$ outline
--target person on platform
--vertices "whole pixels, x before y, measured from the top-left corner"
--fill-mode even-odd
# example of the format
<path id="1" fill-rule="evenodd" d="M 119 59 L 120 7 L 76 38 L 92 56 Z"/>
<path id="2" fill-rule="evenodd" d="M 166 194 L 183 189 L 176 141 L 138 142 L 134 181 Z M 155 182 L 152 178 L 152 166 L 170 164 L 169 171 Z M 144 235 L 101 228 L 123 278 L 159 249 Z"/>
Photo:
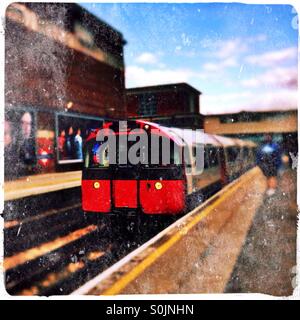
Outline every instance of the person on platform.
<path id="1" fill-rule="evenodd" d="M 68 133 L 66 137 L 65 142 L 66 155 L 68 159 L 73 159 L 74 147 L 74 131 L 72 126 L 71 125 L 68 129 Z"/>
<path id="2" fill-rule="evenodd" d="M 82 129 L 78 128 L 76 136 L 74 137 L 75 153 L 75 158 L 78 159 L 82 160 L 83 158 L 82 147 L 82 143 L 81 130 Z"/>
<path id="3" fill-rule="evenodd" d="M 32 173 L 36 160 L 35 147 L 35 140 L 32 133 L 32 116 L 30 112 L 25 112 L 22 116 L 20 122 L 20 136 L 18 140 L 19 146 L 19 169 L 21 175 L 28 174 Z"/>
<path id="4" fill-rule="evenodd" d="M 264 142 L 259 148 L 257 154 L 257 164 L 261 169 L 263 173 L 267 179 L 267 184 L 268 188 L 266 193 L 269 197 L 274 194 L 276 190 L 278 182 L 277 181 L 277 176 L 281 163 L 281 155 L 280 148 L 278 144 L 272 141 L 272 135 L 268 134 L 264 136 Z"/>
<path id="5" fill-rule="evenodd" d="M 59 136 L 58 137 L 58 145 L 59 155 L 59 159 L 62 160 L 66 157 L 66 150 L 65 146 L 66 138 L 65 130 L 61 130 L 61 132 Z"/>
<path id="6" fill-rule="evenodd" d="M 11 121 L 5 120 L 4 125 L 4 172 L 5 180 L 12 179 L 17 175 L 16 165 L 19 161 L 17 152 L 16 151 L 16 145 L 15 140 L 16 140 L 13 134 L 13 124 Z"/>

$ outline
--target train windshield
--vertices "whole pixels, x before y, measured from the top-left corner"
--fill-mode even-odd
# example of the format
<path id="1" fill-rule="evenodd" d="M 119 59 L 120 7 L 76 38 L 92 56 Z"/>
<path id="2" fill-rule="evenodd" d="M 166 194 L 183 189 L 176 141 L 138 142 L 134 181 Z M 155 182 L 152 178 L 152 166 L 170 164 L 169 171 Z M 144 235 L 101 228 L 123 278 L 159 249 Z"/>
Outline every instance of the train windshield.
<path id="1" fill-rule="evenodd" d="M 115 149 L 110 151 L 110 145 L 105 139 L 103 142 L 93 139 L 87 142 L 84 148 L 84 168 L 107 168 L 111 165 L 127 166 L 131 167 L 137 165 L 141 165 L 146 167 L 177 166 L 181 165 L 182 159 L 181 157 L 182 153 L 182 149 L 175 144 L 172 140 L 164 137 L 158 137 L 154 142 L 150 140 L 146 143 L 142 143 L 141 140 L 146 141 L 139 136 L 134 137 L 132 134 L 129 142 L 127 139 L 125 144 L 124 141 L 120 142 L 120 136 L 117 136 L 115 145 L 111 148 Z"/>
<path id="2" fill-rule="evenodd" d="M 98 151 L 102 143 L 98 142 L 93 139 L 92 141 L 87 142 L 84 148 L 84 167 L 87 168 L 109 167 L 108 148 L 107 149 L 103 154 L 102 160 L 99 156 L 99 155 Z"/>

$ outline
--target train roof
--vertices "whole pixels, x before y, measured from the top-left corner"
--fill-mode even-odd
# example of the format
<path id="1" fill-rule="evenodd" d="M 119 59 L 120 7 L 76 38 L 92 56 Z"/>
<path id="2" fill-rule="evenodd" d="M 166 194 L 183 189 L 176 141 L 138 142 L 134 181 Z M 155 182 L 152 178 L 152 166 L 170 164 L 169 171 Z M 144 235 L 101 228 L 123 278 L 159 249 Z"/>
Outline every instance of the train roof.
<path id="1" fill-rule="evenodd" d="M 226 148 L 231 146 L 248 147 L 255 147 L 256 145 L 255 143 L 249 140 L 243 140 L 236 138 L 225 137 L 223 136 L 205 133 L 201 130 L 184 129 L 173 127 L 168 127 L 160 125 L 159 124 L 142 120 L 137 120 L 138 123 L 143 123 L 144 125 L 148 125 L 152 127 L 160 130 L 169 137 L 176 143 L 181 146 L 185 143 L 189 145 L 195 145 L 198 143 L 202 143 L 206 145 L 212 145 L 217 147 L 222 146 Z"/>
<path id="2" fill-rule="evenodd" d="M 202 144 L 208 144 L 213 145 L 217 147 L 221 145 L 217 139 L 212 135 L 207 134 L 205 133 L 201 130 L 184 129 L 175 127 L 168 127 L 160 125 L 159 124 L 146 121 L 138 120 L 139 123 L 142 123 L 158 129 L 167 136 L 171 138 L 175 143 L 181 146 L 185 144 L 191 145 Z"/>
<path id="3" fill-rule="evenodd" d="M 235 146 L 237 144 L 235 140 L 231 138 L 226 137 L 217 135 L 214 135 L 214 136 L 220 143 L 223 147 Z"/>
<path id="4" fill-rule="evenodd" d="M 154 128 L 159 130 L 166 136 L 174 141 L 177 145 L 182 146 L 186 144 L 193 146 L 198 144 L 211 145 L 217 147 L 221 146 L 226 148 L 231 146 L 248 147 L 254 147 L 257 145 L 253 142 L 248 140 L 243 140 L 235 138 L 231 138 L 218 135 L 204 133 L 203 130 L 199 130 L 185 129 L 174 127 L 168 127 L 155 123 L 147 121 L 141 120 L 135 120 L 134 122 L 137 124 L 141 124 L 144 126 L 148 125 L 149 127 Z M 87 140 L 91 139 L 96 137 L 98 130 L 93 131 Z"/>
<path id="5" fill-rule="evenodd" d="M 232 138 L 216 135 L 213 136 L 221 143 L 223 147 L 237 146 L 242 147 L 256 147 L 256 144 L 253 142 L 249 140 L 243 140 L 236 138 Z"/>
<path id="6" fill-rule="evenodd" d="M 186 143 L 189 145 L 198 145 L 196 144 L 212 145 L 217 147 L 221 146 L 221 145 L 217 139 L 212 135 L 207 134 L 202 131 L 198 131 L 186 129 L 170 128 L 166 128 L 173 132 L 182 139 Z"/>
<path id="7" fill-rule="evenodd" d="M 245 140 L 246 144 L 246 146 L 254 148 L 255 147 L 257 147 L 257 144 L 250 140 Z"/>

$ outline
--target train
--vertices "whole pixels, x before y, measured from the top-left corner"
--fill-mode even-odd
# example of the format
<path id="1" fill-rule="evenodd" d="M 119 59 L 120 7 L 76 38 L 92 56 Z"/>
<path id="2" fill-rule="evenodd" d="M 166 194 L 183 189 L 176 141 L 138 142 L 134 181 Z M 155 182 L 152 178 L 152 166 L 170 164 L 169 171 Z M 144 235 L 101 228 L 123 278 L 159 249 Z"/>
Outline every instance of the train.
<path id="1" fill-rule="evenodd" d="M 127 121 L 123 129 L 118 121 L 106 123 L 102 127 L 95 130 L 88 136 L 83 148 L 84 163 L 82 173 L 82 208 L 85 213 L 98 213 L 104 215 L 129 213 L 147 216 L 160 215 L 181 215 L 187 212 L 191 207 L 219 190 L 224 186 L 255 166 L 256 143 L 249 141 L 209 134 L 199 131 L 169 127 L 142 120 Z M 120 162 L 120 141 L 126 141 L 134 148 L 133 141 L 142 141 L 144 137 L 158 141 L 158 148 L 154 154 L 158 153 L 157 161 L 149 161 L 150 155 L 152 160 L 152 149 L 156 146 L 152 142 L 134 149 L 137 153 L 139 161 L 131 164 L 129 160 L 125 164 Z M 109 149 L 108 138 L 113 135 L 116 137 L 116 156 L 113 162 Z M 163 156 L 166 150 L 165 146 L 169 146 L 170 162 L 164 161 Z M 125 158 L 130 156 L 130 149 L 126 149 Z M 107 137 L 99 139 L 99 132 L 103 137 L 103 129 Z M 148 157 L 148 161 L 143 161 L 144 154 Z"/>

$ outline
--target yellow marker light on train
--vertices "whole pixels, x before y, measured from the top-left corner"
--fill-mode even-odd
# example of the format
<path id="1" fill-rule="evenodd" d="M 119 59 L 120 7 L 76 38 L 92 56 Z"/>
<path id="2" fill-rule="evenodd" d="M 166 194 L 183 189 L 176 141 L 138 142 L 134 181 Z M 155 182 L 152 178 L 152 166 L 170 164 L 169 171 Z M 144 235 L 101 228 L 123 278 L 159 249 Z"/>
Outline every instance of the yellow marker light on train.
<path id="1" fill-rule="evenodd" d="M 155 189 L 159 190 L 162 189 L 162 183 L 160 182 L 156 182 L 155 185 Z"/>
<path id="2" fill-rule="evenodd" d="M 94 187 L 95 189 L 99 189 L 100 187 L 100 183 L 98 182 L 94 182 Z"/>

